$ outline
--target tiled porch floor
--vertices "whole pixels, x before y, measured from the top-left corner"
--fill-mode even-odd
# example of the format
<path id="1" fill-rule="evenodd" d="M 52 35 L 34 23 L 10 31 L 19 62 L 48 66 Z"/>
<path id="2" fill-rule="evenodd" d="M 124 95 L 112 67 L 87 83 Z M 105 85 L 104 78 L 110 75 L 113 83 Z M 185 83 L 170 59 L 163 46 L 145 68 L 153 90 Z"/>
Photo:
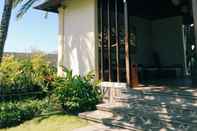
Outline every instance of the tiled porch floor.
<path id="1" fill-rule="evenodd" d="M 166 80 L 162 82 L 162 81 L 151 83 L 149 81 L 149 85 L 144 85 L 139 87 L 133 88 L 123 88 L 125 89 L 117 88 L 121 91 L 120 96 L 113 98 L 115 99 L 114 103 L 105 103 L 97 106 L 97 111 L 89 113 L 90 112 L 80 115 L 86 119 L 90 118 L 91 120 L 98 121 L 106 123 L 112 123 L 112 125 L 116 125 L 131 129 L 150 131 L 166 130 L 167 131 L 197 131 L 197 88 L 191 85 L 190 81 L 182 80 L 174 80 L 172 81 Z M 100 114 L 103 114 L 107 112 L 113 115 L 106 116 L 102 119 Z"/>

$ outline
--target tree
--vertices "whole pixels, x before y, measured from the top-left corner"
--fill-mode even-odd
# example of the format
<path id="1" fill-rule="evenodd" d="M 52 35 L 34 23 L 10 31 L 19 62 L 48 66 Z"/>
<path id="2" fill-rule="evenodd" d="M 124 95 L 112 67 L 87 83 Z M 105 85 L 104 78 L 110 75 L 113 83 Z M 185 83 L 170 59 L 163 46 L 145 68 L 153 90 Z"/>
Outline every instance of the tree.
<path id="1" fill-rule="evenodd" d="M 24 15 L 28 10 L 35 2 L 40 1 L 38 0 L 4 0 L 4 5 L 2 17 L 0 25 L 0 63 L 1 63 L 3 55 L 4 49 L 5 44 L 8 32 L 9 25 L 12 12 L 13 7 L 15 7 L 20 4 L 20 3 L 25 2 L 22 6 L 17 15 L 17 17 L 20 17 Z"/>
<path id="2" fill-rule="evenodd" d="M 5 46 L 5 42 L 7 37 L 8 29 L 9 25 L 12 12 L 13 2 L 13 0 L 5 0 L 4 3 L 4 7 L 1 21 L 0 26 L 0 64 L 2 59 L 4 47 Z"/>

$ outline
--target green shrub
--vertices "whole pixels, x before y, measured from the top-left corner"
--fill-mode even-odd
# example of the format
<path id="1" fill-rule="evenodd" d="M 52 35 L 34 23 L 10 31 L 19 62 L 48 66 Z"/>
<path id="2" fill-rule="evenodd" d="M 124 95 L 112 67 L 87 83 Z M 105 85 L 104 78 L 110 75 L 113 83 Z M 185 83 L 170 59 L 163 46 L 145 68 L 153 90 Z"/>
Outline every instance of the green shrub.
<path id="1" fill-rule="evenodd" d="M 4 58 L 2 63 L 0 65 L 0 99 L 6 100 L 9 99 L 13 99 L 15 100 L 20 98 L 33 97 L 33 98 L 38 97 L 34 94 L 29 94 L 32 92 L 42 92 L 38 94 L 39 97 L 44 95 L 49 90 L 51 90 L 51 82 L 56 73 L 55 69 L 48 61 L 47 63 L 46 56 L 43 54 L 34 54 L 30 57 L 22 59 L 18 59 L 13 56 L 8 56 Z M 27 94 L 26 96 L 20 95 L 22 94 Z M 15 94 L 13 95 L 10 94 Z"/>
<path id="2" fill-rule="evenodd" d="M 8 127 L 17 125 L 21 123 L 26 120 L 28 120 L 42 113 L 48 113 L 49 109 L 51 111 L 58 107 L 54 108 L 52 103 L 49 100 L 49 94 L 53 89 L 51 84 L 53 80 L 56 75 L 56 71 L 54 67 L 48 62 L 45 55 L 41 53 L 36 53 L 28 57 L 21 59 L 13 57 L 15 56 L 10 56 L 4 57 L 3 61 L 0 65 L 0 128 Z"/>
<path id="3" fill-rule="evenodd" d="M 0 128 L 10 127 L 11 126 L 15 126 L 25 121 L 26 120 L 32 119 L 32 118 L 41 114 L 44 109 L 45 109 L 47 105 L 46 105 L 45 101 L 41 101 L 35 100 L 32 101 L 28 100 L 29 101 L 19 102 L 12 102 L 0 103 Z"/>
<path id="4" fill-rule="evenodd" d="M 47 62 L 46 55 L 37 53 L 36 53 L 32 55 L 31 60 L 32 67 L 33 81 L 34 84 L 40 86 L 45 91 L 52 90 L 51 87 L 52 89 L 51 83 L 54 78 L 56 75 L 57 74 L 56 67 L 52 66 L 48 60 Z"/>
<path id="5" fill-rule="evenodd" d="M 67 112 L 72 113 L 78 113 L 83 111 L 95 109 L 96 105 L 97 104 L 98 104 L 101 98 L 100 91 L 98 87 L 97 88 L 97 84 L 94 80 L 94 76 L 92 72 L 87 75 L 84 77 L 82 77 L 78 75 L 73 75 L 71 70 L 65 69 L 65 72 L 66 76 L 62 78 L 60 77 L 55 79 L 55 80 L 53 84 L 56 87 L 55 92 L 56 95 L 61 104 L 62 108 Z"/>

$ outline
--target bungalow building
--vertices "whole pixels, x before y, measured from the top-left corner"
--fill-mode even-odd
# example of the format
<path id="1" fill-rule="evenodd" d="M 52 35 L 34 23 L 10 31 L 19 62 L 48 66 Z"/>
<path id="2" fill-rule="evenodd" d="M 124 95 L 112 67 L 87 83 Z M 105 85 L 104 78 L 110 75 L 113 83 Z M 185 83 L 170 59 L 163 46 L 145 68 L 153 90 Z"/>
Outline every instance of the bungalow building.
<path id="1" fill-rule="evenodd" d="M 130 129 L 137 128 L 141 130 L 166 130 L 195 131 L 197 128 L 196 124 L 197 116 L 197 90 L 189 88 L 189 89 L 182 85 L 183 82 L 190 85 L 197 83 L 197 70 L 196 66 L 197 58 L 197 21 L 197 0 L 48 0 L 35 8 L 37 9 L 57 13 L 59 17 L 58 54 L 58 74 L 62 76 L 62 65 L 73 70 L 75 74 L 83 75 L 93 70 L 96 72 L 97 79 L 102 80 L 101 86 L 103 87 L 105 96 L 103 97 L 108 99 L 107 103 L 102 104 L 97 106 L 98 111 L 85 113 L 79 116 L 91 120 L 109 123 L 113 125 Z M 177 84 L 182 90 L 166 90 L 160 89 L 160 85 L 165 83 L 169 84 L 171 82 Z M 137 87 L 134 89 L 144 89 L 149 85 L 153 85 L 159 87 L 149 92 L 139 92 L 129 87 Z M 115 112 L 114 116 L 111 112 Z M 175 86 L 173 84 L 170 88 Z"/>
<path id="2" fill-rule="evenodd" d="M 58 37 L 59 41 L 58 46 L 58 74 L 62 75 L 62 65 L 73 70 L 75 74 L 83 75 L 90 71 L 95 70 L 98 78 L 104 81 L 113 82 L 123 82 L 135 86 L 144 81 L 161 78 L 181 78 L 192 74 L 192 60 L 194 52 L 197 50 L 194 38 L 194 26 L 197 18 L 195 16 L 197 15 L 196 8 L 196 0 L 136 0 L 132 1 L 126 0 L 48 0 L 35 8 L 39 9 L 60 14 L 59 15 L 59 33 Z"/>

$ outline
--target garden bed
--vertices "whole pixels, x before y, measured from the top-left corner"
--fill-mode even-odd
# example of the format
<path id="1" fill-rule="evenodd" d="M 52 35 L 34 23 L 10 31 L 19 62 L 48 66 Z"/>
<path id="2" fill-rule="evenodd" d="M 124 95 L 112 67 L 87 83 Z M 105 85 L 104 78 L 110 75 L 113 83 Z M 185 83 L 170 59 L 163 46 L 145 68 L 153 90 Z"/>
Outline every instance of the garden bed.
<path id="1" fill-rule="evenodd" d="M 52 65 L 47 62 L 43 54 L 34 54 L 33 56 L 27 59 L 18 59 L 12 56 L 5 57 L 2 62 L 0 66 L 0 129 L 5 128 L 9 128 L 20 124 L 26 121 L 47 113 L 58 112 L 73 114 L 76 114 L 85 111 L 93 110 L 100 101 L 101 97 L 100 91 L 94 78 L 95 76 L 93 72 L 88 73 L 86 76 L 81 76 L 72 74 L 72 70 L 64 68 L 65 73 L 65 77 L 57 77 L 57 72 Z M 66 126 L 73 127 L 72 122 Z M 72 121 L 73 115 L 68 121 Z M 76 128 L 77 125 L 76 122 L 73 122 Z M 53 128 L 52 123 L 48 125 Z M 55 124 L 54 128 L 59 128 Z M 56 121 L 50 121 L 52 122 L 56 123 Z M 69 118 L 68 116 L 65 118 Z M 75 117 L 77 119 L 80 119 Z M 61 125 L 64 126 L 64 124 Z"/>

